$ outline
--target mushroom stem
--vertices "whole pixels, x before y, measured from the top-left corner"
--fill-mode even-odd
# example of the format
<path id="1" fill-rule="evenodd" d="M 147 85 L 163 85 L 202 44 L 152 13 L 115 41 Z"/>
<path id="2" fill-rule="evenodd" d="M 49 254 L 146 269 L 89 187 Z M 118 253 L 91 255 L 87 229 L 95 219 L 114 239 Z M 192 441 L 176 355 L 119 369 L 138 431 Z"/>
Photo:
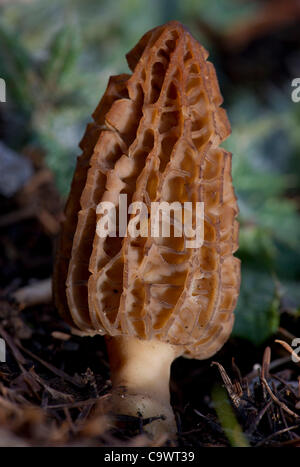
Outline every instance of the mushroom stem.
<path id="1" fill-rule="evenodd" d="M 111 379 L 113 387 L 112 396 L 112 408 L 114 413 L 133 416 L 140 416 L 144 419 L 159 417 L 145 426 L 145 431 L 155 438 L 166 432 L 174 435 L 177 431 L 174 414 L 170 404 L 170 392 L 169 388 L 170 368 L 174 359 L 181 354 L 181 347 L 154 340 L 142 340 L 132 337 L 116 336 L 118 337 L 106 337 L 107 349 L 110 362 Z"/>

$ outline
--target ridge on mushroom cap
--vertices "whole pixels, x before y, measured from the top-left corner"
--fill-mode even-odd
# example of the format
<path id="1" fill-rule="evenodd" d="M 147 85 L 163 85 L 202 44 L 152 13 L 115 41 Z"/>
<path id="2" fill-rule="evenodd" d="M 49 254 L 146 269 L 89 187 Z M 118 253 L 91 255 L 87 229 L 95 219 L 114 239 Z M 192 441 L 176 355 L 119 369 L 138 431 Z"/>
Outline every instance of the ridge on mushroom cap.
<path id="1" fill-rule="evenodd" d="M 237 204 L 233 189 L 231 175 L 231 154 L 218 146 L 231 132 L 225 110 L 220 107 L 222 99 L 213 65 L 207 61 L 208 53 L 179 22 L 173 21 L 149 31 L 127 55 L 128 64 L 134 74 L 113 77 L 94 115 L 95 122 L 90 124 L 81 145 L 84 153 L 79 157 L 66 212 L 55 269 L 55 286 L 56 300 L 62 312 L 81 329 L 88 333 L 135 336 L 144 339 L 155 339 L 183 346 L 185 355 L 195 358 L 207 358 L 221 347 L 231 332 L 240 279 L 239 260 L 233 256 L 238 244 Z M 128 231 L 126 237 L 97 237 L 96 224 L 101 217 L 96 211 L 100 201 L 113 201 L 118 208 L 119 194 L 127 194 L 128 203 L 141 200 L 148 208 L 151 202 L 204 202 L 204 245 L 200 248 L 185 248 L 185 238 L 131 237 Z"/>

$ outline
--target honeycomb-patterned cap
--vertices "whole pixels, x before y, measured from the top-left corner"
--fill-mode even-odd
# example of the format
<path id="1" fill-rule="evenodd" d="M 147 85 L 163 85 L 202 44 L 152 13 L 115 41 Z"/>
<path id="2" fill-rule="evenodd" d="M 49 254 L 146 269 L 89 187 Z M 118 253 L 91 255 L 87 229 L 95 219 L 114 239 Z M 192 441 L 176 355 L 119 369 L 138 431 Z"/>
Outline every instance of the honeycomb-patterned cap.
<path id="1" fill-rule="evenodd" d="M 220 107 L 222 99 L 213 65 L 207 61 L 207 52 L 179 22 L 171 22 L 147 32 L 126 57 L 133 74 L 111 77 L 105 93 L 93 115 L 94 122 L 89 124 L 80 146 L 83 152 L 78 160 L 67 205 L 59 243 L 54 276 L 54 292 L 57 305 L 62 315 L 71 323 L 87 333 L 134 336 L 144 339 L 156 339 L 183 347 L 184 356 L 202 359 L 209 357 L 221 347 L 230 334 L 233 323 L 233 310 L 237 301 L 240 279 L 240 261 L 233 256 L 238 244 L 237 204 L 231 180 L 231 154 L 218 146 L 231 132 L 225 110 Z M 170 236 L 152 236 L 150 227 L 146 236 L 132 237 L 128 228 L 124 237 L 117 228 L 116 236 L 99 236 L 97 226 L 103 215 L 99 209 L 99 203 L 110 202 L 116 206 L 116 217 L 121 216 L 120 195 L 127 195 L 127 203 L 142 202 L 149 209 L 155 203 L 204 203 L 203 242 L 201 247 L 188 248 L 185 229 L 180 237 L 176 236 L 173 222 Z M 150 225 L 150 215 L 140 222 L 141 231 Z M 125 214 L 127 228 L 135 213 Z"/>

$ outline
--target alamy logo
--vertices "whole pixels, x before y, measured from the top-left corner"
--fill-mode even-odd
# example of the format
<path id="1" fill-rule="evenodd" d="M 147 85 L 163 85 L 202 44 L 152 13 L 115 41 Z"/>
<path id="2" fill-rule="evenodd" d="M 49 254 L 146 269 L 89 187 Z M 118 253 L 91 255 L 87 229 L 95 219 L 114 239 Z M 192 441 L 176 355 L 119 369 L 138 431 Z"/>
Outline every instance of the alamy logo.
<path id="1" fill-rule="evenodd" d="M 300 102 L 300 78 L 294 78 L 291 84 L 295 89 L 292 91 L 291 96 L 293 102 L 296 103 Z"/>
<path id="2" fill-rule="evenodd" d="M 182 203 L 178 202 L 151 202 L 149 207 L 143 201 L 136 201 L 131 203 L 127 206 L 127 194 L 119 194 L 118 204 L 108 201 L 103 201 L 98 204 L 97 209 L 98 220 L 96 228 L 97 235 L 101 238 L 112 237 L 127 237 L 129 234 L 132 238 L 153 236 L 154 237 L 184 237 L 185 245 L 186 248 L 199 248 L 203 245 L 204 237 L 204 202 L 186 202 Z"/>
<path id="3" fill-rule="evenodd" d="M 6 344 L 4 340 L 5 339 L 0 338 L 0 363 L 2 363 L 6 362 Z"/>
<path id="4" fill-rule="evenodd" d="M 0 102 L 6 102 L 6 84 L 4 79 L 0 78 Z"/>
<path id="5" fill-rule="evenodd" d="M 293 348 L 294 349 L 292 355 L 292 361 L 295 363 L 299 363 L 300 355 L 300 338 L 294 338 L 291 345 Z"/>

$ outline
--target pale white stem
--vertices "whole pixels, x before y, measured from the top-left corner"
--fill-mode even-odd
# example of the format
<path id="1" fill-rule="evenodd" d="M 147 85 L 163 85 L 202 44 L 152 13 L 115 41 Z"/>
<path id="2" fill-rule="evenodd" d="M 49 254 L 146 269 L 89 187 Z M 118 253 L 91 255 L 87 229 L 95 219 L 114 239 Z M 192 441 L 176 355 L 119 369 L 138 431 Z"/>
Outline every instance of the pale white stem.
<path id="1" fill-rule="evenodd" d="M 113 386 L 112 399 L 112 408 L 114 413 L 135 416 L 141 416 L 145 419 L 151 417 L 163 417 L 144 426 L 145 430 L 154 437 L 158 437 L 162 433 L 176 434 L 176 426 L 174 414 L 170 404 L 170 393 L 169 389 L 170 369 L 173 360 L 182 353 L 181 347 L 172 345 L 155 340 L 142 340 L 132 337 L 106 337 L 108 353 L 110 362 L 111 378 Z"/>

